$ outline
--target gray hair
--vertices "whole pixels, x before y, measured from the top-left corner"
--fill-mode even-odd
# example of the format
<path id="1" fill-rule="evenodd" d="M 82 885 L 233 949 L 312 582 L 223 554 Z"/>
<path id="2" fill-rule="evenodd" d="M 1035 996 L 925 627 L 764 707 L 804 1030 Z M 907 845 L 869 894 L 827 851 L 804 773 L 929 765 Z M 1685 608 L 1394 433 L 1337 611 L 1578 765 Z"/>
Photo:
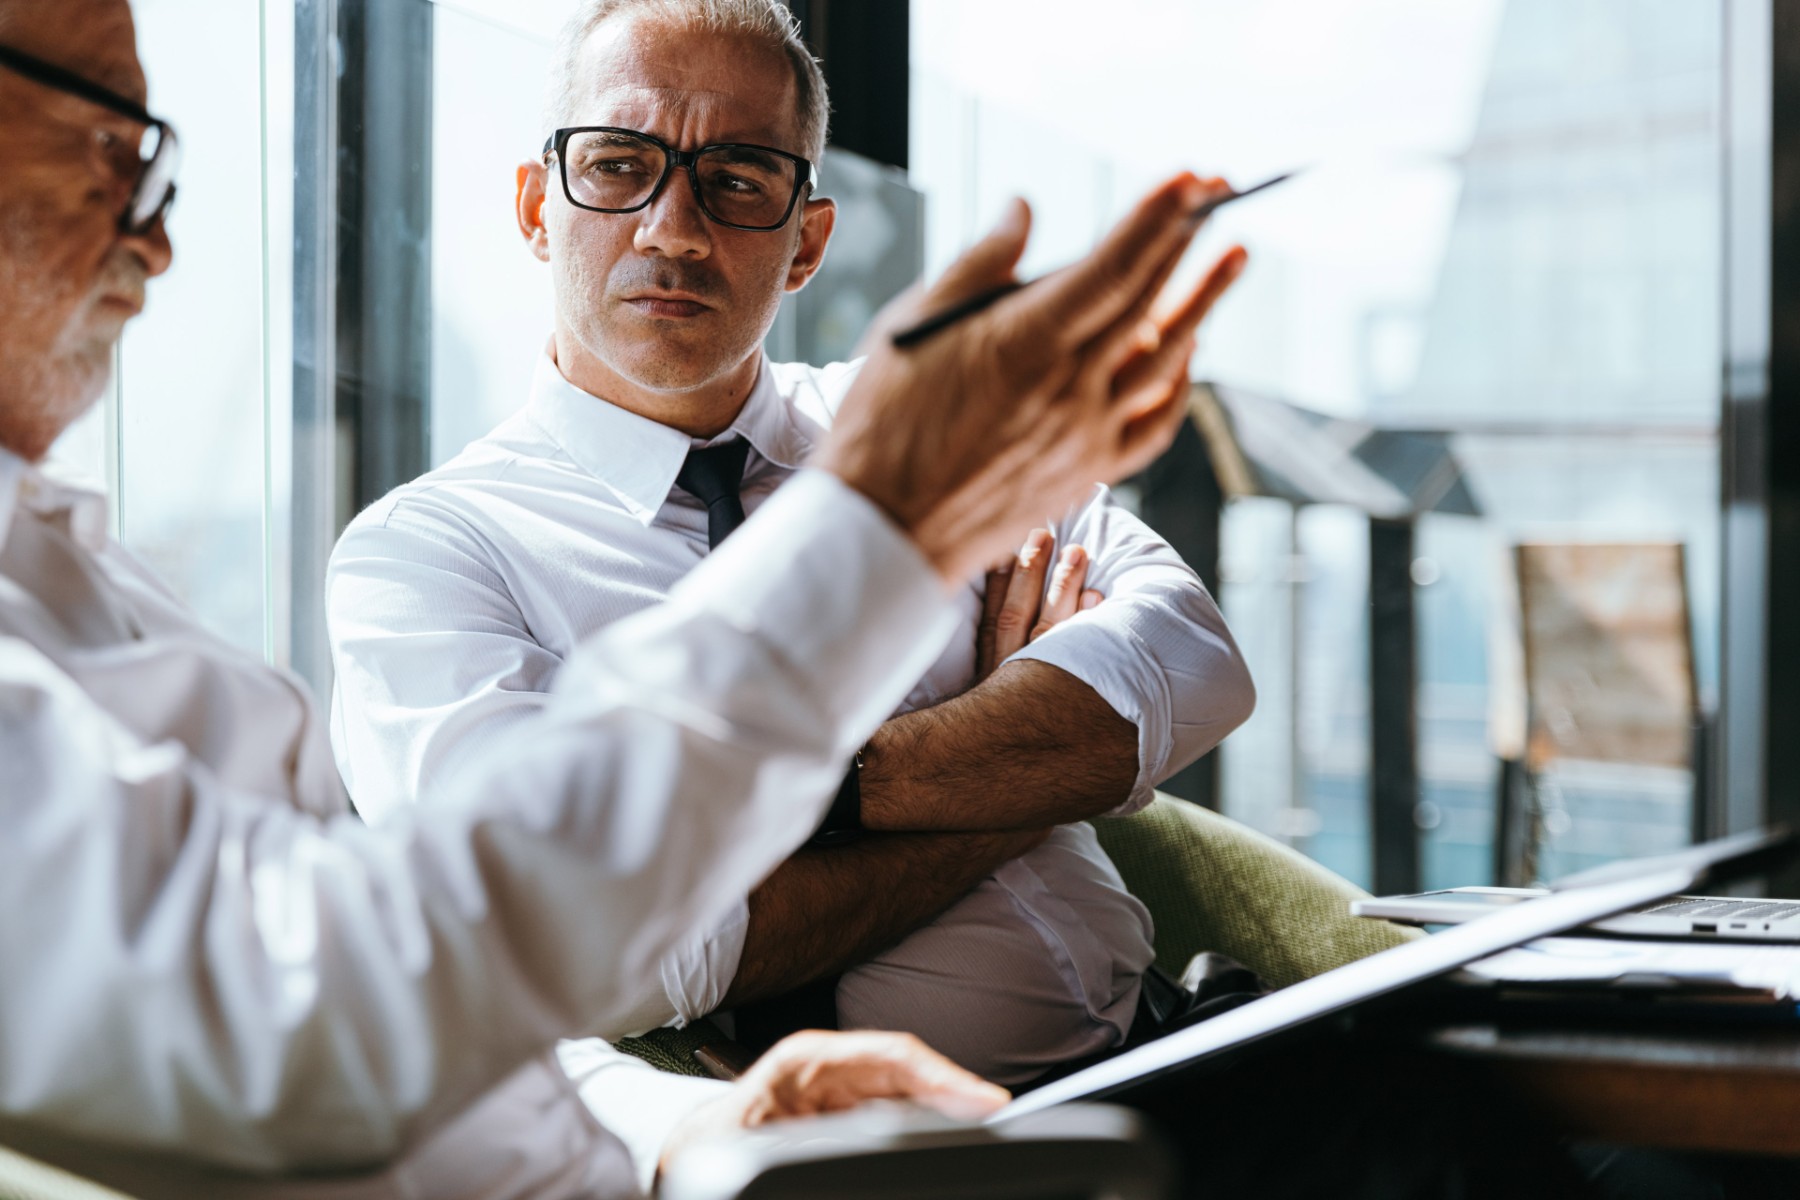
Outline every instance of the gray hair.
<path id="1" fill-rule="evenodd" d="M 799 132 L 806 157 L 818 165 L 826 142 L 829 108 L 826 83 L 819 65 L 800 36 L 798 23 L 781 0 L 582 0 L 560 34 L 552 57 L 546 101 L 547 126 L 555 128 L 571 117 L 576 100 L 581 52 L 596 29 L 608 19 L 629 14 L 646 14 L 676 25 L 716 34 L 745 36 L 784 53 L 794 71 Z"/>

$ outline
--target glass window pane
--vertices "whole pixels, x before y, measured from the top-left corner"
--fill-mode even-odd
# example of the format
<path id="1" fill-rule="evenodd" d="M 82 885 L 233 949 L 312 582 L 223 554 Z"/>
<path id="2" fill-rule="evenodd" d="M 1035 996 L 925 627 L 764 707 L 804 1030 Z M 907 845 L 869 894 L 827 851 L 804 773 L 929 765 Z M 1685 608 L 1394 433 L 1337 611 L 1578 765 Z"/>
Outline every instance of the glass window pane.
<path id="1" fill-rule="evenodd" d="M 116 469 L 116 431 L 113 427 L 116 411 L 113 386 L 110 382 L 106 392 L 91 409 L 69 427 L 51 448 L 50 458 L 65 468 L 71 468 L 81 477 L 99 486 L 108 487 Z"/>
<path id="2" fill-rule="evenodd" d="M 501 19 L 498 5 L 477 6 L 469 12 L 439 4 L 434 10 L 434 69 L 432 180 L 432 463 L 441 464 L 523 405 L 535 359 L 547 343 L 553 324 L 549 270 L 528 251 L 514 216 L 515 173 L 521 163 L 535 158 L 549 132 L 543 117 L 543 85 L 557 21 L 542 13 L 531 27 Z"/>
<path id="3" fill-rule="evenodd" d="M 1720 119 L 1722 6 L 1718 1 L 1570 6 L 1546 0 L 1389 0 L 1349 6 L 1330 0 L 1273 0 L 1250 6 L 1124 4 L 1101 13 L 1080 0 L 913 0 L 913 173 L 928 193 L 929 265 L 944 266 L 1011 192 L 1064 211 L 1027 267 L 1076 252 L 1145 185 L 1176 166 L 1221 174 L 1241 185 L 1287 167 L 1308 167 L 1294 182 L 1214 217 L 1177 279 L 1191 279 L 1232 240 L 1250 248 L 1251 268 L 1205 329 L 1195 377 L 1379 428 L 1446 434 L 1482 516 L 1426 515 L 1416 534 L 1420 810 L 1425 883 L 1482 883 L 1491 868 L 1498 755 L 1517 750 L 1519 645 L 1504 615 L 1517 587 L 1507 564 L 1517 541 L 1681 541 L 1685 551 L 1696 685 L 1704 711 L 1716 689 L 1719 597 L 1717 413 L 1720 371 Z M 1238 499 L 1223 517 L 1222 603 L 1259 684 L 1259 712 L 1223 749 L 1224 807 L 1360 880 L 1368 877 L 1367 531 L 1360 514 L 1326 508 L 1294 516 L 1278 500 Z M 1541 862 L 1552 871 L 1674 844 L 1689 836 L 1690 773 L 1615 764 L 1558 764 L 1544 775 L 1559 807 Z"/>
<path id="4" fill-rule="evenodd" d="M 121 347 L 117 403 L 120 444 L 119 507 L 121 536 L 215 631 L 249 650 L 263 653 L 268 639 L 264 573 L 265 421 L 262 14 L 259 5 L 221 6 L 197 0 L 148 0 L 135 6 L 140 51 L 151 84 L 150 107 L 178 128 L 184 146 L 179 197 L 168 223 L 176 257 L 168 274 L 151 283 L 149 307 L 128 328 Z"/>

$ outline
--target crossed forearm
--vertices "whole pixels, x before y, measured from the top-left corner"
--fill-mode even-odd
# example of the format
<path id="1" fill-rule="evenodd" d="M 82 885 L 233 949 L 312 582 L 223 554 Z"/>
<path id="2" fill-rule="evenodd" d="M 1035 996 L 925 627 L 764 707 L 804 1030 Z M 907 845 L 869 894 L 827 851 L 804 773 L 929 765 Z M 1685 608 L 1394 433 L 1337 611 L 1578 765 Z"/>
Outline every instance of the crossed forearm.
<path id="1" fill-rule="evenodd" d="M 1086 683 L 1054 666 L 1028 659 L 1004 664 L 977 687 L 942 704 L 903 715 L 882 726 L 865 752 L 861 779 L 863 823 L 870 829 L 927 831 L 1045 829 L 1098 815 L 1125 802 L 1137 778 L 1138 731 Z"/>
<path id="2" fill-rule="evenodd" d="M 1086 683 L 1049 664 L 1026 660 L 1005 664 L 980 685 L 946 703 L 895 718 L 879 730 L 865 753 L 861 779 L 864 826 L 882 833 L 841 848 L 799 850 L 750 896 L 748 922 L 738 970 L 724 1000 L 727 1007 L 774 996 L 870 959 L 925 924 L 1001 865 L 1037 845 L 1052 827 L 1108 811 L 1126 799 L 1137 776 L 1137 731 Z"/>
<path id="3" fill-rule="evenodd" d="M 725 997 L 725 1007 L 779 995 L 872 958 L 936 916 L 994 870 L 1042 841 L 1039 834 L 1010 832 L 970 834 L 899 834 L 875 836 L 844 846 L 825 849 L 804 848 L 792 856 L 749 897 L 749 917 L 738 970 Z"/>

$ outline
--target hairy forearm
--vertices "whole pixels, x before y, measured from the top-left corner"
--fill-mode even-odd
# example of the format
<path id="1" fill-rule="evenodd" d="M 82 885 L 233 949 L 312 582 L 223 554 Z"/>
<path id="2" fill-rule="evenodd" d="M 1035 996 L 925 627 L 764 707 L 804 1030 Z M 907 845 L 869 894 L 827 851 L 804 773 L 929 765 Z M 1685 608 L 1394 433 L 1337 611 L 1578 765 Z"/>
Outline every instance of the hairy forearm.
<path id="1" fill-rule="evenodd" d="M 935 917 L 998 867 L 1036 845 L 1042 838 L 1032 833 L 897 834 L 872 836 L 848 845 L 827 849 L 802 848 L 750 895 L 748 923 L 740 963 L 724 1002 L 727 1007 L 778 995 L 868 960 Z"/>
<path id="2" fill-rule="evenodd" d="M 1109 812 L 1129 797 L 1138 772 L 1138 731 L 1087 684 L 1053 665 L 1022 659 L 1002 666 L 977 687 L 942 704 L 903 715 L 882 726 L 865 752 L 861 778 L 863 823 L 870 829 L 921 831 L 1043 829 Z"/>

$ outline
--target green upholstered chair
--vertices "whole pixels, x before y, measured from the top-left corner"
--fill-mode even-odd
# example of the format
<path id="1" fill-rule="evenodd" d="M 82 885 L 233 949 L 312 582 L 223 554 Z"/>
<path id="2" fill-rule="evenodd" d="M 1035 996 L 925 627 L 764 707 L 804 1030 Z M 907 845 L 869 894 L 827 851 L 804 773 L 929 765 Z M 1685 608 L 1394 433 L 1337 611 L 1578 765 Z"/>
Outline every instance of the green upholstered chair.
<path id="1" fill-rule="evenodd" d="M 728 1047 L 728 1059 L 734 1055 L 742 1058 L 742 1054 L 709 1019 L 700 1019 L 679 1030 L 667 1028 L 655 1030 L 641 1037 L 623 1038 L 614 1043 L 617 1049 L 637 1057 L 666 1072 L 702 1077 L 707 1074 L 694 1058 L 695 1051 L 708 1045 Z"/>
<path id="2" fill-rule="evenodd" d="M 1294 850 L 1242 824 L 1198 806 L 1159 794 L 1150 806 L 1133 816 L 1094 821 L 1100 840 L 1130 890 L 1152 913 L 1158 966 L 1178 978 L 1193 955 L 1206 950 L 1222 953 L 1253 969 L 1272 986 L 1282 987 L 1421 936 L 1417 931 L 1349 915 L 1349 902 L 1368 894 Z"/>

